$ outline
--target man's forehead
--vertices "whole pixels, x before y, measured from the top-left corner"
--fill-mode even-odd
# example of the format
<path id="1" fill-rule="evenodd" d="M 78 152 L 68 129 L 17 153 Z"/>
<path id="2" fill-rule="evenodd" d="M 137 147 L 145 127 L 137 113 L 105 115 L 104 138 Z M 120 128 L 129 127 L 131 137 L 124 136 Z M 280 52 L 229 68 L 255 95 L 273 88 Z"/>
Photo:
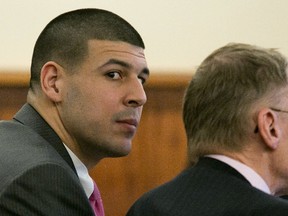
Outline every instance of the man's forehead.
<path id="1" fill-rule="evenodd" d="M 88 61 L 93 62 L 92 64 L 97 68 L 102 68 L 108 66 L 115 65 L 119 65 L 123 67 L 134 69 L 138 71 L 141 71 L 149 76 L 149 71 L 144 53 L 144 49 L 140 47 L 129 44 L 129 43 L 117 41 L 99 40 L 89 40 L 88 43 L 89 54 Z"/>
<path id="2" fill-rule="evenodd" d="M 101 54 L 101 53 L 106 54 L 112 53 L 117 55 L 118 54 L 126 54 L 135 56 L 141 58 L 145 58 L 144 49 L 140 47 L 133 45 L 130 44 L 125 42 L 119 41 L 99 40 L 94 39 L 88 41 L 88 45 L 89 49 L 91 52 L 95 52 Z"/>

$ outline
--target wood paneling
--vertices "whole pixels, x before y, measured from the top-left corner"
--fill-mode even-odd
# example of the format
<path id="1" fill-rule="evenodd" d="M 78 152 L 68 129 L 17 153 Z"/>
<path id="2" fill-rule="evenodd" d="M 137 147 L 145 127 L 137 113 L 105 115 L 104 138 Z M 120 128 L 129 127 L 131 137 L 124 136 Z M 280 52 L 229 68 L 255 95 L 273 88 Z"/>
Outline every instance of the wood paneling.
<path id="1" fill-rule="evenodd" d="M 29 77 L 28 73 L 21 72 L 17 73 L 7 72 L 0 72 L 0 120 L 3 119 L 9 119 L 13 117 L 13 116 L 26 101 L 26 96 L 28 91 L 28 87 Z"/>
<path id="2" fill-rule="evenodd" d="M 2 88 L 0 84 L 0 120 L 3 119 L 10 119 L 21 107 L 25 102 L 28 89 L 27 87 L 7 87 L 9 86 L 3 87 Z"/>
<path id="3" fill-rule="evenodd" d="M 138 131 L 133 141 L 133 148 L 129 156 L 121 158 L 109 158 L 102 161 L 91 171 L 91 175 L 95 180 L 100 188 L 103 200 L 105 206 L 106 216 L 124 216 L 128 209 L 138 197 L 147 191 L 169 180 L 178 174 L 186 165 L 186 138 L 182 121 L 182 100 L 186 86 L 192 77 L 188 75 L 162 74 L 152 76 L 147 86 L 145 87 L 148 99 L 148 102 L 145 104 L 141 121 Z M 0 105 L 0 119 L 10 119 L 18 109 L 25 103 L 28 86 L 28 76 L 19 78 L 20 75 L 9 75 L 9 81 L 0 73 Z"/>

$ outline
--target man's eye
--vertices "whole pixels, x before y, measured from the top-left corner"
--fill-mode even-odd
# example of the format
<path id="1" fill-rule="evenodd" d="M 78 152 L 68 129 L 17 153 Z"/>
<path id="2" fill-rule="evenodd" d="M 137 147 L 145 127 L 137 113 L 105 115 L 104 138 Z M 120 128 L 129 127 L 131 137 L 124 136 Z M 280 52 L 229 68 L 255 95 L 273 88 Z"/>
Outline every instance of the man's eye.
<path id="1" fill-rule="evenodd" d="M 122 78 L 119 72 L 110 72 L 106 75 L 109 77 L 115 80 L 121 79 Z"/>

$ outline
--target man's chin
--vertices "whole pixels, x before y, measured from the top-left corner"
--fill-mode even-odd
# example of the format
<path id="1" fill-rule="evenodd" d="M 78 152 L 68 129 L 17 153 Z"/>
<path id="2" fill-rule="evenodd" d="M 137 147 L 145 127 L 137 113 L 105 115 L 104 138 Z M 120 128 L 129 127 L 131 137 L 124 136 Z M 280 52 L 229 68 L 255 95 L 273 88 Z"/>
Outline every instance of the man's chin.
<path id="1" fill-rule="evenodd" d="M 130 151 L 131 150 L 127 151 L 114 151 L 109 153 L 109 157 L 115 158 L 120 157 L 124 157 L 128 155 L 129 155 Z"/>
<path id="2" fill-rule="evenodd" d="M 128 155 L 131 151 L 131 144 L 126 144 L 125 146 L 121 146 L 121 148 L 116 148 L 108 150 L 107 155 L 109 157 L 114 157 L 112 158 L 119 157 L 124 157 Z"/>

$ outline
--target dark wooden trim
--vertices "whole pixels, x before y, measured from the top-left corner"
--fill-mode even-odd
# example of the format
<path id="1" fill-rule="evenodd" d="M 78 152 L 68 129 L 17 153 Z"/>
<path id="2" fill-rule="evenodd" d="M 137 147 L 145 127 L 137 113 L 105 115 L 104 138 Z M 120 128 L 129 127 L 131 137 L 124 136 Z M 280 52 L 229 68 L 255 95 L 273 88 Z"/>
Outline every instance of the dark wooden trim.
<path id="1" fill-rule="evenodd" d="M 165 88 L 166 87 L 173 88 L 177 88 L 182 87 L 188 85 L 189 82 L 192 77 L 192 71 L 191 74 L 187 73 L 174 73 L 170 72 L 168 73 L 162 72 L 164 73 L 156 73 L 158 72 L 152 74 L 148 81 L 146 86 L 150 88 L 151 87 Z M 14 72 L 0 71 L 0 87 L 28 87 L 29 83 L 30 76 L 29 72 L 22 72 L 24 71 Z"/>
<path id="2" fill-rule="evenodd" d="M 148 87 L 160 87 L 167 88 L 165 87 L 174 88 L 181 88 L 188 85 L 192 77 L 192 72 L 191 74 L 185 73 L 167 73 L 163 72 L 165 73 L 155 73 L 151 75 L 148 81 L 147 86 Z"/>
<path id="3" fill-rule="evenodd" d="M 0 71 L 0 87 L 24 87 L 29 85 L 30 74 L 26 72 L 14 72 Z"/>

